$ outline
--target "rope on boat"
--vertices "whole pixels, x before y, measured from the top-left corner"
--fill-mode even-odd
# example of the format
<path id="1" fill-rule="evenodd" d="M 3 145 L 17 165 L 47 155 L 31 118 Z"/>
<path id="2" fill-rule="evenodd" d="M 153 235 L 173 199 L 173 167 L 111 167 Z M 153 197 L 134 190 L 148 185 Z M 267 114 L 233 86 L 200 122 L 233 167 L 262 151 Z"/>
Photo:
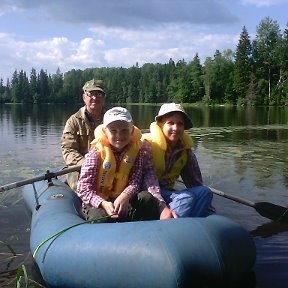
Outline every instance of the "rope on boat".
<path id="1" fill-rule="evenodd" d="M 33 188 L 34 192 L 34 195 L 36 203 L 36 210 L 40 210 L 39 209 L 41 206 L 39 202 L 39 200 L 37 192 L 34 184 L 36 183 L 32 183 Z"/>
<path id="2" fill-rule="evenodd" d="M 71 225 L 72 226 L 67 227 L 60 231 L 54 234 L 48 238 L 42 241 L 36 248 L 33 254 L 33 258 L 35 258 L 37 253 L 38 253 L 39 249 L 47 242 L 52 239 L 56 237 L 70 229 L 77 226 L 84 224 L 98 222 L 101 220 L 107 219 L 111 217 L 113 214 L 111 215 L 103 216 L 96 218 L 90 219 L 92 220 L 87 220 L 83 222 Z"/>

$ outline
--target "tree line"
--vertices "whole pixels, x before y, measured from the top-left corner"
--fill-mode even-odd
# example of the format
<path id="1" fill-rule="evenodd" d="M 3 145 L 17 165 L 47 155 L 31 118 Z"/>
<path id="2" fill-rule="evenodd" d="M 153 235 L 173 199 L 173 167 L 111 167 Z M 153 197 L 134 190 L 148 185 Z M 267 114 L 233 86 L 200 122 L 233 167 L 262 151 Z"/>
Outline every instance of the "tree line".
<path id="1" fill-rule="evenodd" d="M 86 81 L 93 78 L 102 80 L 108 96 L 107 100 L 111 103 L 159 103 L 170 102 L 189 103 L 222 104 L 226 103 L 241 105 L 288 105 L 288 23 L 282 33 L 278 23 L 267 16 L 257 27 L 255 39 L 251 40 L 248 31 L 244 25 L 235 52 L 229 49 L 221 52 L 217 49 L 212 57 L 207 57 L 202 65 L 197 52 L 191 61 L 187 62 L 183 59 L 175 63 L 171 58 L 167 64 L 158 64 L 147 63 L 140 67 L 136 64 L 128 68 L 119 67 L 115 68 L 104 67 L 100 68 L 89 68 L 82 71 L 73 69 L 64 74 L 58 69 L 52 76 L 42 69 L 38 73 L 32 68 L 29 78 L 24 70 L 14 72 L 11 79 L 7 79 L 6 86 L 0 78 L 0 103 L 78 103 L 82 101 L 82 87 Z"/>

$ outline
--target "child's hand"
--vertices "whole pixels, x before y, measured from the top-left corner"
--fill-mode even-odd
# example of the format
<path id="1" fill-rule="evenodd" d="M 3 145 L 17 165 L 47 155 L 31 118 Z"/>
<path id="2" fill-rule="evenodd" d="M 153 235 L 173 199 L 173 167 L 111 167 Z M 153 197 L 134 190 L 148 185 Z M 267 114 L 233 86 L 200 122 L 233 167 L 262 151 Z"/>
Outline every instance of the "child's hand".
<path id="1" fill-rule="evenodd" d="M 114 212 L 120 216 L 118 217 L 126 217 L 128 213 L 129 201 L 129 197 L 127 193 L 122 193 L 115 199 L 114 204 Z"/>
<path id="2" fill-rule="evenodd" d="M 160 220 L 164 220 L 174 218 L 178 218 L 178 216 L 175 211 L 174 211 L 170 209 L 169 209 L 166 205 L 160 213 Z"/>
<path id="3" fill-rule="evenodd" d="M 112 202 L 108 201 L 103 201 L 101 204 L 102 207 L 109 216 L 114 219 L 119 217 L 115 211 L 114 204 Z"/>

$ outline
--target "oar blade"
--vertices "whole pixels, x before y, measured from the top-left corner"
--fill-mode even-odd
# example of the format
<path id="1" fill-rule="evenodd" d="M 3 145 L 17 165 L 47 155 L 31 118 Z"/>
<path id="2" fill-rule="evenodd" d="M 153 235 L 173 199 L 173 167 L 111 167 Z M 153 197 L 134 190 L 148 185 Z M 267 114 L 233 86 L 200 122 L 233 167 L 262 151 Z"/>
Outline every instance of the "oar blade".
<path id="1" fill-rule="evenodd" d="M 256 202 L 254 207 L 259 214 L 274 221 L 284 221 L 284 222 L 288 221 L 288 208 L 271 203 L 267 202 L 258 202 L 257 204 Z"/>

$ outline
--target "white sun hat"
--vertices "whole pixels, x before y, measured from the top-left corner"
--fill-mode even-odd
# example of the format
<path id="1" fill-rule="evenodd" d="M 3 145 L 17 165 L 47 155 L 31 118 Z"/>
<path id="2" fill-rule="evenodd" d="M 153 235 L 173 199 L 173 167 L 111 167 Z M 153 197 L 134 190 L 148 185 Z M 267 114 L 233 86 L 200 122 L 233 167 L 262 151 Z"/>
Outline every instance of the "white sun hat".
<path id="1" fill-rule="evenodd" d="M 105 128 L 111 123 L 117 121 L 124 121 L 130 123 L 134 122 L 130 113 L 126 108 L 120 107 L 115 107 L 106 111 L 103 118 L 103 124 Z"/>
<path id="2" fill-rule="evenodd" d="M 155 121 L 161 121 L 161 119 L 163 116 L 173 112 L 180 112 L 183 114 L 184 118 L 184 129 L 188 129 L 193 127 L 192 121 L 185 111 L 181 104 L 171 103 L 166 103 L 161 106 L 157 116 L 155 117 Z"/>

